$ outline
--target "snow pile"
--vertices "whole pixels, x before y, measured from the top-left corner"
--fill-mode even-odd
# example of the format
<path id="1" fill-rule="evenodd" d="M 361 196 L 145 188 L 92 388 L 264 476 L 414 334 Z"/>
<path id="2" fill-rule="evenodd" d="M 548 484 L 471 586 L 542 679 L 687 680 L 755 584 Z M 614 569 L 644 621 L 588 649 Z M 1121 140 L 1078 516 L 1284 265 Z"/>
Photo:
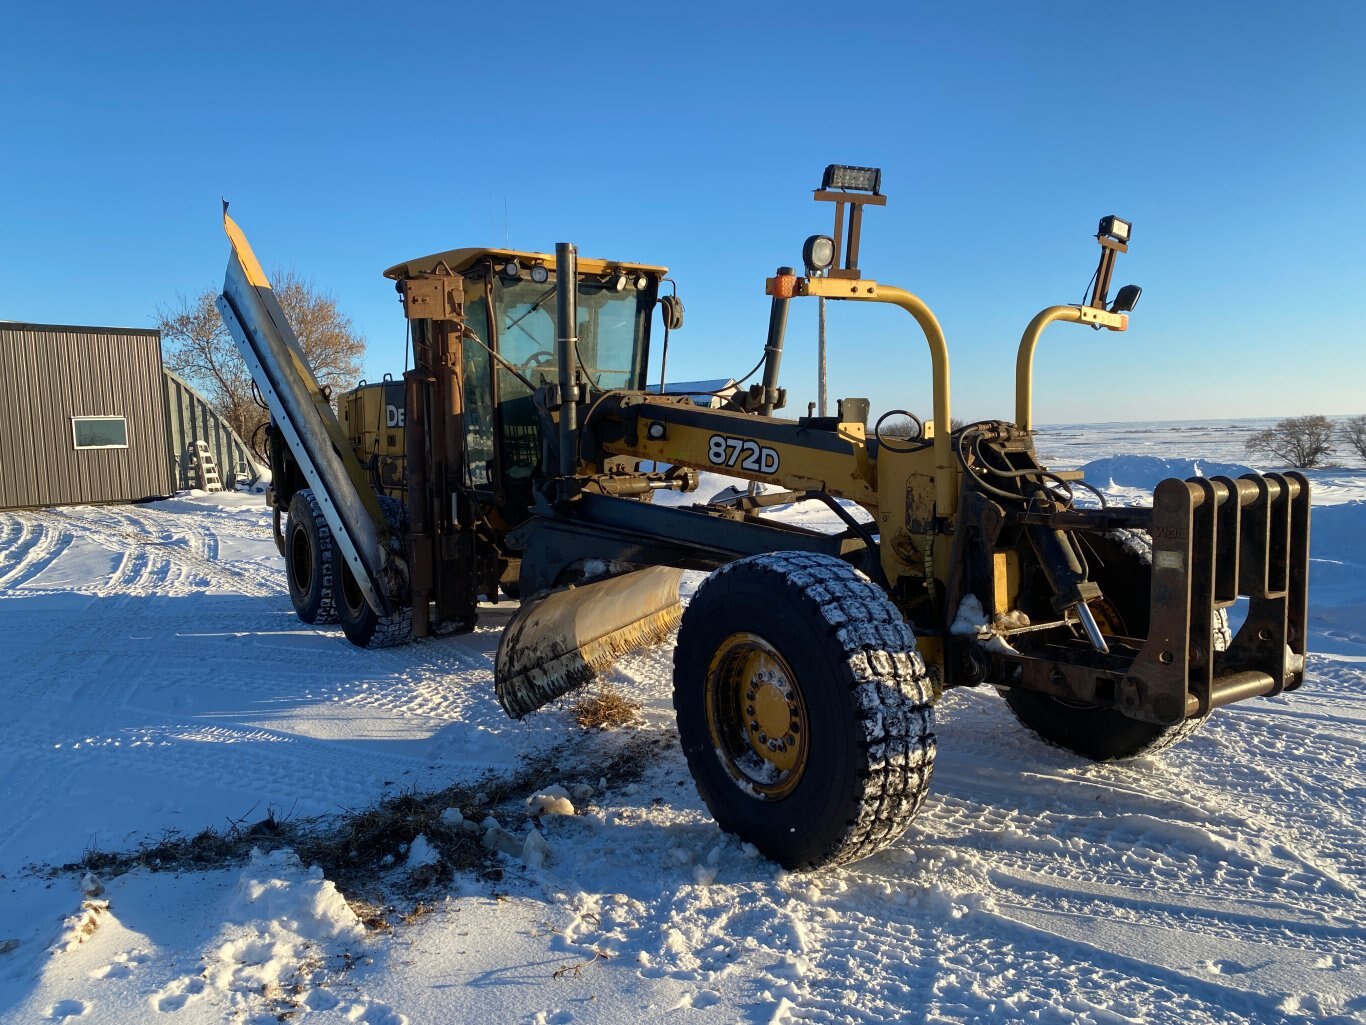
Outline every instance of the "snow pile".
<path id="1" fill-rule="evenodd" d="M 1310 558 L 1366 567 L 1366 499 L 1313 510 L 1310 534 Z"/>
<path id="2" fill-rule="evenodd" d="M 440 862 L 440 853 L 430 842 L 425 834 L 419 834 L 411 843 L 407 855 L 406 866 L 411 871 L 427 868 L 436 865 Z"/>
<path id="3" fill-rule="evenodd" d="M 978 598 L 974 595 L 968 594 L 961 601 L 954 619 L 950 626 L 950 633 L 955 636 L 986 636 L 990 632 L 986 615 Z"/>
<path id="4" fill-rule="evenodd" d="M 562 786 L 555 785 L 547 788 L 527 799 L 527 803 L 532 815 L 542 815 L 546 814 L 572 816 L 576 813 L 575 807 L 571 801 L 569 792 Z"/>
<path id="5" fill-rule="evenodd" d="M 1309 611 L 1311 626 L 1319 631 L 1323 637 L 1310 643 L 1310 651 L 1337 650 L 1344 654 L 1357 655 L 1366 647 L 1366 595 L 1361 582 L 1366 579 L 1366 499 L 1313 509 L 1310 530 Z"/>
<path id="6" fill-rule="evenodd" d="M 281 1016 L 309 1003 L 310 992 L 324 980 L 325 969 L 334 959 L 352 957 L 351 951 L 365 945 L 365 928 L 336 887 L 317 867 L 305 868 L 295 853 L 286 849 L 266 854 L 254 849 L 226 909 L 225 925 L 206 951 L 201 977 L 207 988 L 226 998 L 228 1006 L 241 1015 L 263 1009 Z M 192 976 L 184 980 L 187 991 L 205 992 Z M 311 1004 L 333 1003 L 333 999 L 314 996 Z"/>
<path id="7" fill-rule="evenodd" d="M 51 949 L 54 954 L 70 953 L 92 936 L 109 910 L 109 901 L 89 898 L 83 900 L 79 911 L 63 920 L 61 931 L 56 942 Z"/>
<path id="8" fill-rule="evenodd" d="M 1079 467 L 1086 481 L 1100 487 L 1115 487 L 1137 489 L 1151 492 L 1162 480 L 1170 478 L 1183 479 L 1200 476 L 1206 477 L 1225 476 L 1234 478 L 1257 471 L 1242 464 L 1217 462 L 1200 459 L 1183 459 L 1138 455 L 1119 455 L 1094 460 Z"/>
<path id="9" fill-rule="evenodd" d="M 241 923 L 255 925 L 262 922 L 271 930 L 289 932 L 302 939 L 319 940 L 338 938 L 358 939 L 364 935 L 363 926 L 334 884 L 323 878 L 322 870 L 316 866 L 305 869 L 293 851 L 283 849 L 267 854 L 253 850 L 250 863 L 239 878 L 235 899 L 231 910 Z"/>

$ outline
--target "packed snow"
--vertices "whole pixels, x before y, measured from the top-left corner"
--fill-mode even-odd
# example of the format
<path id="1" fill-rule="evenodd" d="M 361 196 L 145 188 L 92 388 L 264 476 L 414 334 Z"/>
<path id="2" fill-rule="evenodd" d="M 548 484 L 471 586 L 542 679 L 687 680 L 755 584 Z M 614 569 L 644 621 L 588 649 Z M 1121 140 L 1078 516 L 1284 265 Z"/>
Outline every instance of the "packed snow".
<path id="1" fill-rule="evenodd" d="M 149 505 L 0 512 L 0 793 L 9 826 L 0 837 L 0 1022 L 426 1022 L 910 1022 L 1366 1022 L 1366 924 L 1363 920 L 1366 819 L 1366 468 L 1314 470 L 1310 658 L 1302 690 L 1225 709 L 1184 745 L 1125 765 L 1096 765 L 1044 745 L 1018 726 L 992 690 L 953 690 L 938 706 L 939 753 L 929 800 L 908 833 L 888 851 L 843 869 L 788 874 L 714 826 L 696 794 L 673 735 L 669 647 L 625 658 L 610 682 L 643 707 L 639 727 L 584 731 L 564 703 L 515 723 L 498 709 L 491 682 L 493 652 L 512 605 L 487 606 L 476 633 L 371 653 L 350 647 L 335 628 L 306 628 L 293 615 L 259 495 L 191 495 Z M 265 833 L 243 860 L 198 871 L 154 864 L 116 875 L 76 867 L 87 853 L 150 850 L 163 838 L 353 813 L 395 795 L 494 785 L 534 764 L 545 777 L 502 804 L 484 794 L 438 812 L 434 825 L 481 842 L 496 870 L 435 874 L 441 855 L 432 837 L 419 833 L 374 880 L 392 894 L 387 907 L 371 908 Z M 1038 445 L 1050 466 L 1079 467 L 1115 501 L 1135 500 L 1163 476 L 1239 472 L 1249 423 L 1078 426 L 1044 431 Z M 788 515 L 819 525 L 830 511 L 798 505 Z M 442 879 L 414 895 L 412 879 Z M 704 496 L 733 482 L 708 479 Z"/>

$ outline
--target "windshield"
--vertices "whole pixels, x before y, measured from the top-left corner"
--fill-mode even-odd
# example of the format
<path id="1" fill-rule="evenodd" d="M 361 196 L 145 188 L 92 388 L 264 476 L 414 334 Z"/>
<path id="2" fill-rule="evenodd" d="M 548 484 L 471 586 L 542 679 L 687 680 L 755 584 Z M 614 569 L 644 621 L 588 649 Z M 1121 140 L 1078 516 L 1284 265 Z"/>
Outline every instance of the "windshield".
<path id="1" fill-rule="evenodd" d="M 614 291 L 595 281 L 580 281 L 578 292 L 578 359 L 581 371 L 594 391 L 640 387 L 640 369 L 653 289 Z M 509 282 L 499 277 L 495 291 L 499 331 L 497 351 L 534 384 L 559 380 L 555 352 L 555 283 L 538 284 L 525 280 Z M 526 388 L 504 369 L 501 375 L 503 388 Z"/>

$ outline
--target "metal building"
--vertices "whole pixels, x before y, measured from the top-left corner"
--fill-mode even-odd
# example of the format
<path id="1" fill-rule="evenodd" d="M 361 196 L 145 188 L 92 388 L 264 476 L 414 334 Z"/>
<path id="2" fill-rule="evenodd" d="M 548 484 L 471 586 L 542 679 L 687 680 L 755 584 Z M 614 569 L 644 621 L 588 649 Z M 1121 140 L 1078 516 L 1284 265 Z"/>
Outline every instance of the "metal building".
<path id="1" fill-rule="evenodd" d="M 167 368 L 164 372 L 164 389 L 166 420 L 166 448 L 169 470 L 176 490 L 184 490 L 199 486 L 192 464 L 191 450 L 194 442 L 202 441 L 206 443 L 216 462 L 225 488 L 232 489 L 234 479 L 255 484 L 262 471 L 255 455 L 230 426 L 190 384 Z"/>
<path id="2" fill-rule="evenodd" d="M 159 331 L 144 329 L 83 327 L 0 322 L 0 508 L 129 501 L 169 495 L 175 488 L 167 462 L 168 435 Z"/>

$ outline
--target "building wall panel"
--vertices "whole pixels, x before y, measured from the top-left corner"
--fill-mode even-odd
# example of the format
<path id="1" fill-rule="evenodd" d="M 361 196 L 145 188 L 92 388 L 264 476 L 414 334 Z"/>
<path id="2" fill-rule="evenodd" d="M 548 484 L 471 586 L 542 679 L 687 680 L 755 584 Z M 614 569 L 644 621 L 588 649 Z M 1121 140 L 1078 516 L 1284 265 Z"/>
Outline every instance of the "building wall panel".
<path id="1" fill-rule="evenodd" d="M 167 436 L 159 333 L 151 330 L 0 323 L 0 508 L 140 500 L 169 494 L 174 487 L 165 456 Z M 116 449 L 75 449 L 70 418 L 76 416 L 121 416 L 127 419 L 128 448 Z"/>
<path id="2" fill-rule="evenodd" d="M 194 388 L 173 372 L 166 370 L 163 377 L 166 409 L 168 469 L 177 489 L 188 489 L 198 485 L 191 478 L 189 463 L 186 454 L 191 442 L 204 440 L 212 451 L 225 487 L 229 487 L 229 475 L 245 472 L 246 479 L 253 482 L 260 476 L 260 467 L 256 465 L 256 458 L 241 439 Z"/>

